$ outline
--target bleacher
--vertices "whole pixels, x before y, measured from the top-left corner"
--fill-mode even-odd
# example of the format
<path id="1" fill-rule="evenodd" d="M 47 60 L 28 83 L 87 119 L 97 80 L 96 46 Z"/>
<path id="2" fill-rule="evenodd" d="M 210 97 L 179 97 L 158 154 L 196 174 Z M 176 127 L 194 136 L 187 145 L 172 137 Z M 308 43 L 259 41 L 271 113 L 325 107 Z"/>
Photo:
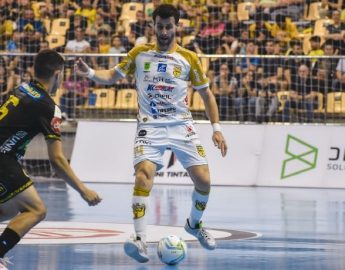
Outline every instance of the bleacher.
<path id="1" fill-rule="evenodd" d="M 318 64 L 328 57 L 338 62 L 345 50 L 343 33 L 345 33 L 345 9 L 338 10 L 321 2 L 304 3 L 301 13 L 297 20 L 275 7 L 268 8 L 261 5 L 259 1 L 244 1 L 201 0 L 197 1 L 172 1 L 179 8 L 182 16 L 178 25 L 177 39 L 180 44 L 200 54 L 203 68 L 210 78 L 210 89 L 220 75 L 219 64 L 222 60 L 229 65 L 228 84 L 233 77 L 237 79 L 236 93 L 227 93 L 229 100 L 229 106 L 234 106 L 234 99 L 241 97 L 247 102 L 250 97 L 244 85 L 243 79 L 250 70 L 254 72 L 254 81 L 259 82 L 260 86 L 253 86 L 257 92 L 268 91 L 267 84 L 274 84 L 274 92 L 279 102 L 275 115 L 271 120 L 280 121 L 285 102 L 291 98 L 293 72 L 298 66 L 288 65 L 293 51 L 293 44 L 300 42 L 303 48 L 302 56 L 307 56 L 303 61 L 307 62 L 313 82 L 320 83 L 317 74 L 319 69 L 328 69 Z M 40 49 L 42 41 L 47 40 L 50 48 L 65 52 L 66 44 L 77 36 L 74 30 L 79 26 L 83 30 L 82 37 L 89 45 L 88 49 L 83 51 L 73 50 L 67 53 L 83 53 L 89 64 L 95 69 L 110 68 L 108 58 L 118 61 L 120 56 L 113 56 L 119 49 L 109 42 L 113 35 L 120 37 L 124 50 L 129 51 L 141 37 L 148 41 L 152 40 L 152 32 L 148 35 L 145 30 L 151 22 L 154 5 L 159 2 L 164 3 L 169 1 L 140 2 L 100 1 L 65 1 L 61 4 L 39 1 L 28 1 L 27 5 L 16 2 L 10 6 L 0 8 L 0 36 L 1 64 L 7 66 L 7 77 L 12 76 L 17 83 L 23 82 L 23 76 L 26 71 L 32 72 L 30 64 L 30 57 L 10 57 L 5 54 L 12 52 L 35 53 Z M 133 82 L 124 82 L 109 88 L 92 83 L 84 94 L 83 103 L 73 107 L 73 114 L 68 118 L 112 118 L 125 117 L 134 118 L 137 110 L 136 95 Z M 325 91 L 320 91 L 319 85 L 311 85 L 317 93 L 314 98 L 317 105 L 314 109 L 315 122 L 325 122 L 344 121 L 343 82 L 336 83 L 338 75 L 333 64 L 326 80 L 332 80 Z M 276 62 L 283 61 L 284 73 L 273 76 L 275 82 L 263 83 L 266 70 L 260 64 L 246 63 L 241 56 L 246 55 L 248 61 L 259 55 L 259 63 L 266 57 L 265 42 L 269 40 L 274 41 Z M 191 91 L 189 100 L 190 110 L 199 118 L 205 118 L 204 105 L 196 92 Z M 255 121 L 255 117 L 251 116 L 252 110 L 246 102 L 244 110 L 246 121 Z M 61 97 L 70 89 L 60 89 L 54 100 L 59 104 Z M 316 36 L 320 38 L 319 48 L 312 48 L 311 39 Z M 334 50 L 332 55 L 327 54 L 324 48 L 325 44 L 333 44 Z M 230 120 L 239 120 L 236 108 L 230 108 L 233 113 Z M 71 71 L 71 66 L 66 66 L 66 81 Z M 254 50 L 250 51 L 247 45 L 254 40 Z M 103 57 L 87 56 L 88 53 L 99 54 Z M 302 114 L 305 109 L 297 108 L 297 115 Z M 219 58 L 215 54 L 228 55 L 228 58 Z M 144 14 L 143 18 L 138 17 L 138 11 Z M 201 57 L 205 53 L 216 56 Z M 340 73 L 345 75 L 345 67 Z M 340 34 L 332 32 L 338 29 Z M 101 32 L 105 37 L 100 39 Z M 264 70 L 261 74 L 260 67 Z M 212 79 L 211 72 L 215 75 Z"/>

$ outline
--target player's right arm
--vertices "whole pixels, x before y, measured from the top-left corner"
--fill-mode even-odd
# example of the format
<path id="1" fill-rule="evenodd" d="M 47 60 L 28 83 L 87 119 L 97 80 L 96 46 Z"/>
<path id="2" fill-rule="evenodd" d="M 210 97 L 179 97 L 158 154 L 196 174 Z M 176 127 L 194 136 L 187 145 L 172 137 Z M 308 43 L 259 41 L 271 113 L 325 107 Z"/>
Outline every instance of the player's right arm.
<path id="1" fill-rule="evenodd" d="M 62 144 L 60 140 L 52 140 L 48 139 L 47 141 L 48 153 L 50 161 L 55 170 L 59 177 L 63 179 L 73 188 L 78 192 L 79 192 L 82 197 L 90 206 L 96 205 L 102 200 L 96 192 L 92 190 L 87 188 L 85 184 L 78 178 L 70 166 L 63 152 L 62 148 Z"/>
<path id="2" fill-rule="evenodd" d="M 115 82 L 123 77 L 115 68 L 106 70 L 94 70 L 89 67 L 83 60 L 79 58 L 76 61 L 74 68 L 76 72 L 76 73 L 82 77 L 86 77 L 91 79 L 97 83 L 102 84 L 114 84 Z"/>

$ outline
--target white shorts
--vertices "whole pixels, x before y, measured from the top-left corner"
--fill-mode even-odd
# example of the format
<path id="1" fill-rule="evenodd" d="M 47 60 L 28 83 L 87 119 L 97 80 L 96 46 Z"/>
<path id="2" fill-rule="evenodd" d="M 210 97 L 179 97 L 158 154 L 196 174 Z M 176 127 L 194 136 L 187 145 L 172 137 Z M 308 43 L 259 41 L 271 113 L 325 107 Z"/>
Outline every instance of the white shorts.
<path id="1" fill-rule="evenodd" d="M 204 149 L 201 144 L 195 129 L 193 123 L 189 122 L 180 124 L 163 126 L 158 126 L 138 125 L 135 139 L 134 152 L 134 166 L 140 162 L 145 160 L 149 160 L 157 165 L 157 171 L 161 169 L 164 166 L 162 157 L 166 149 L 168 148 L 172 150 L 182 165 L 185 169 L 191 166 L 207 164 L 206 154 Z"/>

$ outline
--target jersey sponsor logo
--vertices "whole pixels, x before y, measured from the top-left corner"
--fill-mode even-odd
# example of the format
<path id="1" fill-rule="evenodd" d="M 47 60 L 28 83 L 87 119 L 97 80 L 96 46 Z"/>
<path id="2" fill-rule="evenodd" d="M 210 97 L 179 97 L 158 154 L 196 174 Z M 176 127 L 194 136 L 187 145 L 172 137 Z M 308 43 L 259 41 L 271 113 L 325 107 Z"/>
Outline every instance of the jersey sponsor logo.
<path id="1" fill-rule="evenodd" d="M 136 139 L 135 144 L 144 145 L 151 145 L 152 144 L 151 141 L 150 141 L 146 139 L 142 139 L 138 138 L 140 139 Z"/>
<path id="2" fill-rule="evenodd" d="M 198 154 L 202 157 L 206 157 L 206 153 L 202 145 L 196 145 L 196 147 Z"/>
<path id="3" fill-rule="evenodd" d="M 19 90 L 36 99 L 41 98 L 42 95 L 36 90 L 28 84 L 27 83 L 23 83 L 23 84 L 19 86 Z"/>
<path id="4" fill-rule="evenodd" d="M 169 78 L 165 78 L 161 76 L 155 76 L 151 77 L 147 75 L 145 75 L 144 80 L 144 82 L 148 82 L 155 83 L 164 82 L 168 84 L 176 84 L 175 80 Z"/>
<path id="5" fill-rule="evenodd" d="M 157 106 L 155 102 L 151 101 L 150 104 L 150 109 L 151 113 L 155 115 L 156 114 L 158 114 L 158 111 L 156 107 Z"/>
<path id="6" fill-rule="evenodd" d="M 196 133 L 193 128 L 192 126 L 188 126 L 186 127 L 187 131 L 186 137 L 188 137 L 186 138 L 196 135 Z"/>
<path id="7" fill-rule="evenodd" d="M 159 63 L 158 62 L 157 72 L 165 73 L 167 68 L 167 64 Z"/>
<path id="8" fill-rule="evenodd" d="M 167 94 L 153 94 L 149 93 L 148 96 L 149 99 L 158 98 L 166 99 L 170 100 L 171 98 L 171 96 Z"/>
<path id="9" fill-rule="evenodd" d="M 166 59 L 167 59 L 175 61 L 175 58 L 171 56 L 168 55 L 156 54 L 154 56 L 155 58 Z"/>
<path id="10" fill-rule="evenodd" d="M 195 81 L 198 83 L 202 82 L 201 81 L 200 75 L 199 74 L 197 70 L 198 69 L 193 69 L 193 72 L 195 77 Z"/>
<path id="11" fill-rule="evenodd" d="M 169 92 L 173 91 L 175 87 L 173 86 L 167 85 L 163 85 L 149 84 L 147 88 L 147 91 L 167 91 Z"/>
<path id="12" fill-rule="evenodd" d="M 18 131 L 18 132 L 9 138 L 1 145 L 0 150 L 1 153 L 7 153 L 11 151 L 16 144 L 20 141 L 26 136 L 29 134 L 25 131 Z"/>
<path id="13" fill-rule="evenodd" d="M 158 112 L 161 113 L 174 113 L 176 112 L 176 108 L 174 107 L 170 107 L 168 108 L 164 108 L 158 109 Z"/>
<path id="14" fill-rule="evenodd" d="M 141 145 L 134 147 L 134 156 L 136 157 L 140 156 L 144 154 L 144 147 Z"/>
<path id="15" fill-rule="evenodd" d="M 175 65 L 173 69 L 173 73 L 174 77 L 179 78 L 181 75 L 182 71 L 182 67 L 178 65 Z"/>
<path id="16" fill-rule="evenodd" d="M 138 136 L 141 137 L 145 137 L 147 135 L 147 131 L 145 130 L 141 130 L 138 132 Z"/>
<path id="17" fill-rule="evenodd" d="M 144 72 L 149 72 L 151 68 L 151 62 L 144 62 Z"/>
<path id="18" fill-rule="evenodd" d="M 59 134 L 61 134 L 61 128 L 60 130 L 61 124 L 61 118 L 53 117 L 53 120 L 52 118 L 50 125 L 51 123 L 51 127 L 54 133 Z"/>

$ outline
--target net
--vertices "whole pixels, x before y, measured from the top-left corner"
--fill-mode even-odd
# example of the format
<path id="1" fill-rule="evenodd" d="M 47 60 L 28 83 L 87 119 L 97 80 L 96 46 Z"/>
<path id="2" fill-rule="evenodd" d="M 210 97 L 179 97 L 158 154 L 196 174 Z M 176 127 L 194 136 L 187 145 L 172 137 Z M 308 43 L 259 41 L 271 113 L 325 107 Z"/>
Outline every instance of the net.
<path id="1" fill-rule="evenodd" d="M 264 3 L 251 1 L 194 0 L 160 1 L 131 3 L 127 1 L 8 1 L 0 7 L 0 101 L 4 100 L 14 86 L 31 79 L 33 58 L 40 49 L 51 48 L 66 54 L 66 62 L 63 85 L 57 92 L 54 99 L 61 108 L 65 119 L 63 136 L 67 138 L 65 145 L 68 154 L 72 148 L 75 128 L 78 119 L 135 119 L 138 108 L 134 77 L 128 77 L 110 86 L 97 85 L 89 80 L 80 78 L 72 70 L 76 57 L 82 57 L 93 69 L 106 69 L 115 66 L 127 52 L 137 44 L 154 41 L 152 12 L 159 3 L 171 2 L 179 8 L 181 16 L 177 29 L 177 40 L 182 46 L 199 54 L 205 72 L 210 80 L 210 87 L 216 98 L 221 121 L 260 123 L 294 122 L 301 123 L 344 123 L 345 107 L 345 68 L 344 49 L 345 13 L 340 10 L 345 8 L 319 2 L 267 7 Z M 42 141 L 31 143 L 25 162 L 28 171 L 38 175 L 53 176 L 46 154 L 46 149 L 41 147 Z M 199 94 L 190 88 L 188 92 L 188 99 L 194 119 L 206 119 L 205 107 Z"/>

